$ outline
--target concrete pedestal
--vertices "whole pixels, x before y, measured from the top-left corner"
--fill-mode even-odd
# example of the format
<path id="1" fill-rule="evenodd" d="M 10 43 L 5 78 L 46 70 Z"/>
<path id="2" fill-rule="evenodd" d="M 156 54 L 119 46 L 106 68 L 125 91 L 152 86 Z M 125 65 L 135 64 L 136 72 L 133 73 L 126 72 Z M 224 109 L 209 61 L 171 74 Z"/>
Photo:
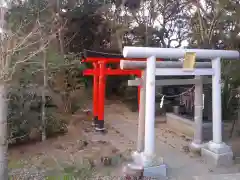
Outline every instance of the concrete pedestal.
<path id="1" fill-rule="evenodd" d="M 206 146 L 202 148 L 201 153 L 204 159 L 208 162 L 213 164 L 217 166 L 229 166 L 233 165 L 233 153 L 231 147 L 227 145 L 224 143 L 218 144 L 210 141 Z"/>
<path id="2" fill-rule="evenodd" d="M 137 152 L 134 152 L 132 155 L 133 160 L 133 164 L 144 167 L 143 168 L 143 176 L 145 177 L 160 178 L 167 177 L 167 168 L 166 164 L 163 163 L 163 159 L 162 157 L 152 156 L 148 156 L 142 152 L 141 153 Z"/>
<path id="3" fill-rule="evenodd" d="M 167 166 L 164 164 L 162 164 L 162 165 L 150 167 L 145 167 L 143 173 L 144 178 L 158 178 L 162 180 L 166 180 L 165 179 L 167 180 Z"/>
<path id="4" fill-rule="evenodd" d="M 199 143 L 191 142 L 193 143 L 189 144 L 189 149 L 193 152 L 201 152 L 201 149 L 207 144 Z"/>

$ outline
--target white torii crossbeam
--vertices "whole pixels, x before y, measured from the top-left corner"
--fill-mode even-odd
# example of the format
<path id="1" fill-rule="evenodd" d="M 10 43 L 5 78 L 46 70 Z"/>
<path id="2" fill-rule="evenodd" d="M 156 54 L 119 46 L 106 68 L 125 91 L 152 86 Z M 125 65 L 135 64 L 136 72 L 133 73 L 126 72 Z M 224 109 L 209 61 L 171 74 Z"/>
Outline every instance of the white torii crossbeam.
<path id="1" fill-rule="evenodd" d="M 240 55 L 238 51 L 222 50 L 200 49 L 186 49 L 164 48 L 138 47 L 124 47 L 123 52 L 124 58 L 147 58 L 146 73 L 146 94 L 145 117 L 145 135 L 144 158 L 148 163 L 144 165 L 148 166 L 151 161 L 148 157 L 153 157 L 155 152 L 155 127 L 154 129 L 155 121 L 155 87 L 156 83 L 155 76 L 185 76 L 192 75 L 199 76 L 212 75 L 212 106 L 213 140 L 209 142 L 207 146 L 202 149 L 202 154 L 207 160 L 211 159 L 217 165 L 228 165 L 232 163 L 232 159 L 233 155 L 231 148 L 222 142 L 222 121 L 221 98 L 221 59 L 239 60 Z M 170 68 L 168 67 L 158 68 L 158 62 L 156 62 L 156 58 L 179 59 L 184 57 L 186 52 L 192 52 L 196 54 L 196 58 L 201 59 L 211 59 L 211 67 L 205 68 L 196 68 L 191 71 L 186 71 L 181 68 Z M 136 63 L 136 70 L 138 65 Z M 122 60 L 121 63 L 125 63 Z M 134 66 L 130 68 L 134 68 Z"/>
<path id="2" fill-rule="evenodd" d="M 190 49 L 170 48 L 161 48 L 143 47 L 139 47 L 125 46 L 123 50 L 123 54 L 124 58 L 148 58 L 152 56 L 158 58 L 173 59 L 177 59 L 184 58 L 185 53 L 189 52 L 193 52 L 196 53 L 196 58 L 199 59 L 213 59 L 218 58 L 230 60 L 235 60 L 240 58 L 239 52 L 238 51 L 228 50 L 222 50 L 202 49 Z"/>

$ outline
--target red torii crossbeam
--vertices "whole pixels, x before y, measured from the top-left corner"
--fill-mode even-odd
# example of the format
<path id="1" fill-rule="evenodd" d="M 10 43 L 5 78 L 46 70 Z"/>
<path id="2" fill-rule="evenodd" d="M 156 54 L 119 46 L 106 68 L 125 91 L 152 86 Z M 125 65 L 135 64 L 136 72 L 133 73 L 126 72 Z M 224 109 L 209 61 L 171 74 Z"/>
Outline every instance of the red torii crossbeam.
<path id="1" fill-rule="evenodd" d="M 93 117 L 94 115 L 93 124 L 94 125 L 96 131 L 104 132 L 105 131 L 104 124 L 104 110 L 105 98 L 106 80 L 106 76 L 120 76 L 131 75 L 135 75 L 140 78 L 141 76 L 141 70 L 128 70 L 116 69 L 106 68 L 106 64 L 111 63 L 120 63 L 120 60 L 122 60 L 125 58 L 97 57 L 88 57 L 81 61 L 83 62 L 92 63 L 93 65 L 93 69 L 88 69 L 84 70 L 83 75 L 86 76 L 93 76 Z M 138 104 L 140 101 L 140 85 L 138 88 Z M 146 59 L 132 59 L 132 60 L 142 61 L 146 61 Z M 131 59 L 127 59 L 127 60 L 131 60 Z"/>

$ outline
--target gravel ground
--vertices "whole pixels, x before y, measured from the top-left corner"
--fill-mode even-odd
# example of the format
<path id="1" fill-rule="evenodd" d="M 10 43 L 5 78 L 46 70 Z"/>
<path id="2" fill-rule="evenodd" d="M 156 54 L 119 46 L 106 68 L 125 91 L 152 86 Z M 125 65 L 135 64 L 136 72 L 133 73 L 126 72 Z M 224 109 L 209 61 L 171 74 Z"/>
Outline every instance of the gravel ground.
<path id="1" fill-rule="evenodd" d="M 45 175 L 45 171 L 35 167 L 30 167 L 32 168 L 22 168 L 11 170 L 10 169 L 9 175 L 10 179 L 19 180 L 44 180 Z"/>

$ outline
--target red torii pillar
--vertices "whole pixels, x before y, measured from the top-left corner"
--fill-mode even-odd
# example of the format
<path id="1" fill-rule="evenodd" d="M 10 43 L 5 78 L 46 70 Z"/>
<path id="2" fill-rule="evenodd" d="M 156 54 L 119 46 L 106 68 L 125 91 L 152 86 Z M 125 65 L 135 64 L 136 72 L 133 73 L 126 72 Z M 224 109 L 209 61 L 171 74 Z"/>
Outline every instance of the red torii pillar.
<path id="1" fill-rule="evenodd" d="M 104 112 L 105 96 L 105 88 L 106 84 L 105 71 L 105 63 L 104 61 L 100 61 L 99 64 L 99 78 L 98 95 L 98 120 L 97 125 L 95 129 L 98 131 L 103 131 L 105 130 L 104 125 Z"/>
<path id="2" fill-rule="evenodd" d="M 98 90 L 99 92 L 98 88 L 99 80 L 98 72 L 94 75 L 93 76 L 93 97 L 92 95 L 93 99 L 93 126 L 96 126 L 98 123 Z M 98 69 L 98 63 L 96 62 L 94 62 L 93 65 L 94 70 L 97 71 L 98 71 L 99 67 Z"/>

